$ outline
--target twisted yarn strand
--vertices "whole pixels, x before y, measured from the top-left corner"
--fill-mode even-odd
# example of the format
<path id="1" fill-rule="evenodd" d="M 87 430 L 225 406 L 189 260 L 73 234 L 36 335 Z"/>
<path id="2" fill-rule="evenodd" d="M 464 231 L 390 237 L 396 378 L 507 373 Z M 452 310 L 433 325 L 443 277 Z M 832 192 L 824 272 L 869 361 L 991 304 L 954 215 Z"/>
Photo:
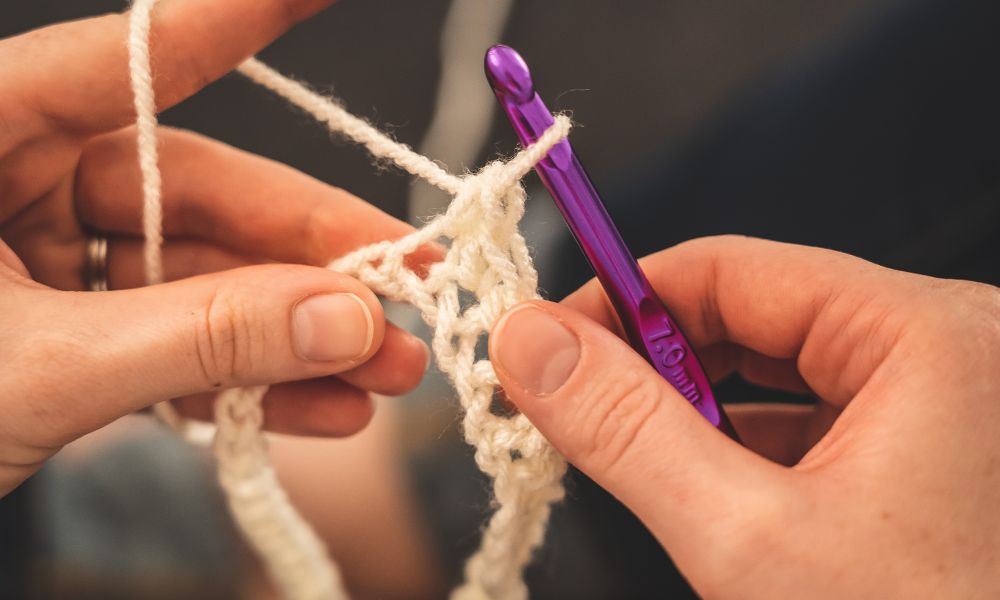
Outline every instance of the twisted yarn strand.
<path id="1" fill-rule="evenodd" d="M 217 428 L 213 448 L 218 465 L 219 479 L 235 521 L 265 564 L 278 589 L 289 599 L 347 599 L 338 570 L 328 556 L 322 541 L 296 511 L 277 479 L 269 458 L 266 439 L 261 431 L 263 419 L 262 400 L 267 390 L 266 386 L 225 390 L 216 398 L 214 409 Z"/>
<path id="2" fill-rule="evenodd" d="M 282 595 L 291 600 L 339 600 L 347 598 L 336 566 L 329 558 L 321 540 L 294 508 L 276 478 L 268 456 L 266 439 L 261 431 L 263 416 L 261 405 L 267 387 L 226 390 L 215 399 L 216 424 L 214 447 L 219 479 L 235 521 L 250 545 L 265 565 Z M 156 104 L 150 61 L 149 38 L 151 16 L 156 0 L 135 0 L 130 11 L 128 42 L 130 79 L 133 89 L 137 128 L 137 141 L 142 181 L 146 279 L 149 284 L 162 282 L 162 179 L 158 164 Z M 198 430 L 188 427 L 167 401 L 155 406 L 157 415 L 180 434 L 195 442 L 199 441 L 191 436 Z"/>
<path id="3" fill-rule="evenodd" d="M 128 45 L 130 82 L 136 119 L 138 161 L 141 173 L 143 206 L 142 221 L 144 240 L 144 269 L 147 286 L 161 283 L 163 278 L 162 249 L 163 242 L 162 225 L 162 184 L 159 163 L 156 130 L 158 126 L 150 56 L 150 41 L 151 17 L 156 0 L 135 0 L 129 15 Z M 154 411 L 159 418 L 180 434 L 188 434 L 190 429 L 167 401 L 154 405 Z"/>
<path id="4" fill-rule="evenodd" d="M 147 284 L 152 285 L 162 282 L 162 193 L 161 174 L 158 165 L 158 153 L 156 132 L 157 124 L 154 87 L 152 78 L 149 40 L 151 24 L 151 15 L 155 0 L 137 0 L 130 11 L 128 41 L 130 78 L 135 107 L 139 165 L 141 170 L 143 203 L 144 262 Z"/>
<path id="5" fill-rule="evenodd" d="M 484 530 L 480 549 L 466 562 L 465 583 L 451 594 L 458 600 L 522 600 L 528 595 L 521 573 L 542 541 L 552 503 L 562 498 L 566 463 L 523 415 L 501 416 L 490 411 L 498 381 L 489 360 L 476 360 L 476 345 L 504 312 L 518 302 L 537 297 L 537 276 L 518 224 L 523 215 L 526 196 L 520 181 L 570 130 L 570 120 L 561 114 L 539 140 L 506 163 L 493 161 L 477 173 L 458 177 L 347 111 L 340 104 L 283 75 L 253 58 L 240 65 L 239 72 L 307 112 L 330 129 L 366 147 L 375 158 L 389 161 L 453 195 L 449 208 L 422 228 L 396 241 L 372 244 L 333 261 L 328 268 L 354 276 L 381 295 L 416 306 L 433 331 L 432 349 L 439 368 L 451 379 L 463 411 L 463 430 L 466 441 L 475 448 L 476 465 L 493 480 L 495 511 Z M 269 461 L 262 423 L 261 402 L 267 387 L 228 389 L 216 398 L 214 449 L 220 480 L 234 518 L 252 548 L 258 553 L 284 597 L 295 600 L 346 598 L 336 569 L 321 541 L 293 507 L 278 482 Z M 149 23 L 154 0 L 135 0 L 129 36 L 130 70 L 135 99 L 143 197 L 147 279 L 153 284 L 162 278 L 161 180 L 157 164 L 155 99 L 149 57 Z M 404 258 L 425 243 L 443 240 L 448 248 L 442 261 L 431 266 L 423 279 L 405 266 Z"/>
<path id="6" fill-rule="evenodd" d="M 249 79 L 279 95 L 308 113 L 332 131 L 341 134 L 355 142 L 364 146 L 376 157 L 388 159 L 405 170 L 452 194 L 457 193 L 461 184 L 460 179 L 450 174 L 430 159 L 395 141 L 363 120 L 346 111 L 337 103 L 311 90 L 302 84 L 283 75 L 256 59 L 252 58 L 243 63 L 238 70 Z"/>
<path id="7" fill-rule="evenodd" d="M 328 268 L 353 275 L 380 294 L 416 305 L 433 330 L 432 347 L 439 368 L 450 378 L 465 412 L 462 423 L 465 440 L 476 449 L 475 460 L 480 469 L 493 480 L 495 512 L 484 531 L 481 546 L 466 564 L 465 583 L 451 594 L 454 599 L 522 599 L 528 596 L 521 574 L 533 551 L 543 540 L 551 504 L 564 496 L 562 480 L 567 464 L 522 414 L 507 418 L 490 412 L 497 380 L 489 360 L 475 360 L 475 345 L 505 311 L 519 302 L 537 297 L 537 278 L 524 239 L 516 229 L 524 211 L 525 193 L 518 181 L 567 134 L 571 125 L 566 117 L 559 115 L 554 124 L 539 140 L 508 163 L 493 162 L 477 174 L 468 176 L 446 213 L 432 220 L 425 228 L 393 243 L 359 250 L 331 263 Z M 450 239 L 450 246 L 443 261 L 432 265 L 425 280 L 421 280 L 404 266 L 404 256 L 422 243 L 438 237 Z M 463 309 L 459 296 L 460 289 L 473 293 L 475 303 Z"/>

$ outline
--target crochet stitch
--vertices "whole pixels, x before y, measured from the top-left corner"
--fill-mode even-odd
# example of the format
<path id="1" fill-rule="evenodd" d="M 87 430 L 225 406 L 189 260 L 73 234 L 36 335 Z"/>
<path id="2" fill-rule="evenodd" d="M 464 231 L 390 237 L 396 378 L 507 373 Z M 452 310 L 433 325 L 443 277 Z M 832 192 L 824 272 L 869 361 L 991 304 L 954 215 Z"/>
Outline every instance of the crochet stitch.
<path id="1" fill-rule="evenodd" d="M 334 131 L 366 147 L 376 159 L 387 160 L 453 196 L 447 211 L 408 236 L 363 247 L 328 264 L 329 268 L 355 277 L 383 297 L 415 305 L 433 331 L 432 348 L 438 367 L 450 378 L 464 413 L 462 422 L 465 440 L 475 448 L 475 462 L 492 479 L 495 511 L 483 533 L 481 546 L 466 564 L 465 583 L 451 594 L 457 599 L 522 599 L 528 596 L 521 572 L 543 540 L 552 502 L 562 499 L 566 462 L 523 415 L 505 416 L 490 412 L 497 380 L 490 361 L 476 358 L 476 345 L 503 313 L 518 302 L 538 297 L 536 272 L 518 224 L 523 215 L 526 196 L 520 181 L 551 148 L 570 133 L 570 120 L 556 115 L 554 125 L 535 143 L 507 162 L 492 162 L 477 173 L 456 176 L 343 109 L 338 102 L 284 76 L 254 58 L 238 67 L 242 74 L 300 108 Z M 290 503 L 269 462 L 261 406 L 266 387 L 225 390 L 216 399 L 213 449 L 217 460 L 219 478 L 235 520 L 286 599 L 346 598 L 337 569 L 319 539 Z M 155 0 L 136 0 L 130 13 L 129 66 L 137 116 L 138 158 L 142 173 L 147 282 L 161 281 L 162 210 L 160 173 L 157 165 L 155 100 L 149 54 L 149 29 Z M 405 265 L 404 258 L 425 244 L 437 241 L 448 247 L 442 261 L 431 266 L 423 279 Z M 157 412 L 191 439 L 192 431 L 165 403 Z"/>

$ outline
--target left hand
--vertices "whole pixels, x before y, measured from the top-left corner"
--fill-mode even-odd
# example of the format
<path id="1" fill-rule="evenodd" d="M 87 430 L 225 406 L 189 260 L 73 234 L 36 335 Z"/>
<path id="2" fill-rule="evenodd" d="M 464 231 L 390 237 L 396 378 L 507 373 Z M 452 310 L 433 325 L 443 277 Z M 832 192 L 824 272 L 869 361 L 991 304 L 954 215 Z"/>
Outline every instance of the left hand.
<path id="1" fill-rule="evenodd" d="M 32 471 L 59 446 L 126 413 L 170 397 L 188 396 L 177 403 L 188 416 L 209 417 L 212 389 L 247 384 L 276 384 L 265 399 L 265 426 L 271 430 L 318 435 L 349 435 L 364 426 L 372 412 L 369 392 L 398 395 L 418 384 L 429 356 L 426 346 L 415 337 L 385 322 L 375 295 L 356 280 L 317 267 L 355 248 L 408 234 L 412 228 L 345 192 L 326 185 L 288 167 L 187 132 L 163 128 L 159 132 L 163 189 L 165 285 L 131 290 L 144 284 L 141 230 L 142 206 L 126 45 L 128 16 L 116 14 L 51 26 L 0 42 L 0 456 L 16 469 L 0 473 L 0 494 Z M 177 103 L 223 75 L 295 24 L 331 4 L 333 0 L 168 0 L 156 5 L 151 34 L 151 53 L 159 111 Z M 368 307 L 368 343 L 364 351 L 339 360 L 303 356 L 290 337 L 290 314 L 302 299 L 323 293 L 350 293 Z M 86 243 L 92 231 L 108 237 L 109 292 L 80 294 Z M 413 266 L 435 260 L 437 252 L 431 248 L 411 256 Z M 328 326 L 314 335 L 331 338 Z"/>

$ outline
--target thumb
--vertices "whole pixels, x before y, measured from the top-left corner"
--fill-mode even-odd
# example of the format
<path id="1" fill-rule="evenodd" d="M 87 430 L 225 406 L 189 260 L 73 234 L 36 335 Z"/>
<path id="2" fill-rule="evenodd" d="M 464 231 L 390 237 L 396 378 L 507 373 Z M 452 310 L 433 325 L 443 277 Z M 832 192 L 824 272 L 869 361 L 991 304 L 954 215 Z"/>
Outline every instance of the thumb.
<path id="1" fill-rule="evenodd" d="M 122 415 L 165 399 L 217 389 L 320 377 L 347 370 L 369 359 L 380 347 L 384 333 L 384 316 L 376 295 L 353 278 L 317 267 L 271 265 L 242 268 L 140 289 L 95 293 L 45 292 L 44 327 L 59 345 L 40 343 L 35 345 L 50 368 L 57 362 L 61 380 L 72 386 L 72 391 L 53 389 L 69 437 L 96 428 Z"/>
<path id="2" fill-rule="evenodd" d="M 635 512 L 667 548 L 682 569 L 700 561 L 708 547 L 720 545 L 714 537 L 727 536 L 723 546 L 734 548 L 729 535 L 743 528 L 732 519 L 749 519 L 755 499 L 769 492 L 766 482 L 782 476 L 779 468 L 739 446 L 709 424 L 696 410 L 618 337 L 572 309 L 553 303 L 534 301 L 514 307 L 496 325 L 490 337 L 490 354 L 506 395 L 570 461 Z"/>

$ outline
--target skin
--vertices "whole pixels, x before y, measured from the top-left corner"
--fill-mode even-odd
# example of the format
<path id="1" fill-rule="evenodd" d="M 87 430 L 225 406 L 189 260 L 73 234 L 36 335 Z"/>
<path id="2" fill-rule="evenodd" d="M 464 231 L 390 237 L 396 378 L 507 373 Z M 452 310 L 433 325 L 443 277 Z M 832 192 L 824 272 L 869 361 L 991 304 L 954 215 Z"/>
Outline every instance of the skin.
<path id="1" fill-rule="evenodd" d="M 684 244 L 648 258 L 643 266 L 716 378 L 734 371 L 761 385 L 815 393 L 821 400 L 815 408 L 752 406 L 730 411 L 747 447 L 738 446 L 713 429 L 613 333 L 618 326 L 603 294 L 593 282 L 560 305 L 537 302 L 510 312 L 491 336 L 491 352 L 507 395 L 568 458 L 637 512 L 705 597 L 996 597 L 1000 520 L 1000 436 L 995 436 L 1000 388 L 1000 294 L 992 287 L 894 272 L 834 252 L 739 238 L 716 238 Z M 404 236 L 410 229 L 359 200 L 290 169 L 189 133 L 162 130 L 167 284 L 141 289 L 139 182 L 129 122 L 133 119 L 126 73 L 125 17 L 114 15 L 59 25 L 0 42 L 0 365 L 0 494 L 10 490 L 66 443 L 133 411 L 173 397 L 188 415 L 207 417 L 207 392 L 232 385 L 277 383 L 265 402 L 267 428 L 290 433 L 345 435 L 363 428 L 372 414 L 368 392 L 401 393 L 417 383 L 428 355 L 423 344 L 385 322 L 376 298 L 356 280 L 315 267 L 364 243 Z M 325 0 L 164 0 L 154 21 L 152 51 L 161 110 L 182 100 L 330 2 Z M 364 301 L 374 318 L 374 342 L 362 357 L 346 361 L 306 361 L 295 354 L 289 337 L 289 310 L 301 299 L 323 292 L 352 292 Z M 499 357 L 507 344 L 526 344 L 503 333 L 523 309 L 540 311 L 571 333 L 578 350 L 559 387 L 537 395 Z M 89 229 L 109 235 L 111 293 L 84 293 L 80 273 Z M 415 267 L 437 257 L 433 247 L 413 257 Z"/>
<path id="2" fill-rule="evenodd" d="M 744 406 L 729 412 L 747 447 L 741 447 L 714 429 L 615 334 L 621 332 L 601 288 L 593 281 L 559 305 L 538 301 L 512 309 L 493 330 L 490 352 L 507 395 L 571 461 L 630 507 L 659 539 L 698 593 L 709 598 L 776 598 L 997 597 L 1000 593 L 1000 514 L 1000 437 L 995 432 L 1000 413 L 1000 290 L 983 284 L 937 279 L 889 270 L 837 252 L 744 238 L 726 237 L 697 240 L 652 255 L 641 262 L 655 289 L 671 309 L 715 379 L 736 371 L 751 382 L 774 388 L 813 392 L 820 400 L 815 407 Z M 532 379 L 507 368 L 502 359 L 519 339 L 515 322 L 525 310 L 538 310 L 564 327 L 577 342 L 577 359 L 541 395 L 524 384 Z"/>
<path id="3" fill-rule="evenodd" d="M 411 228 L 356 198 L 287 167 L 187 132 L 161 129 L 166 284 L 136 290 L 143 284 L 140 193 L 125 45 L 127 15 L 109 15 L 45 28 L 0 42 L 0 337 L 0 495 L 7 493 L 65 444 L 126 414 L 172 398 L 187 416 L 208 418 L 213 390 L 239 385 L 276 384 L 265 400 L 265 426 L 272 431 L 323 436 L 344 436 L 360 430 L 373 414 L 369 392 L 397 395 L 417 385 L 429 357 L 423 342 L 385 322 L 377 297 L 356 280 L 318 267 L 354 248 L 407 234 Z M 331 4 L 325 0 L 216 0 L 164 0 L 155 10 L 151 47 L 156 93 L 162 110 L 190 96 L 299 22 Z M 294 350 L 291 315 L 298 302 L 319 293 L 349 292 L 361 299 L 373 317 L 372 345 L 362 355 L 342 360 L 307 360 Z M 85 244 L 92 230 L 108 236 L 110 293 L 82 293 Z M 410 257 L 415 269 L 438 256 L 431 247 Z"/>

